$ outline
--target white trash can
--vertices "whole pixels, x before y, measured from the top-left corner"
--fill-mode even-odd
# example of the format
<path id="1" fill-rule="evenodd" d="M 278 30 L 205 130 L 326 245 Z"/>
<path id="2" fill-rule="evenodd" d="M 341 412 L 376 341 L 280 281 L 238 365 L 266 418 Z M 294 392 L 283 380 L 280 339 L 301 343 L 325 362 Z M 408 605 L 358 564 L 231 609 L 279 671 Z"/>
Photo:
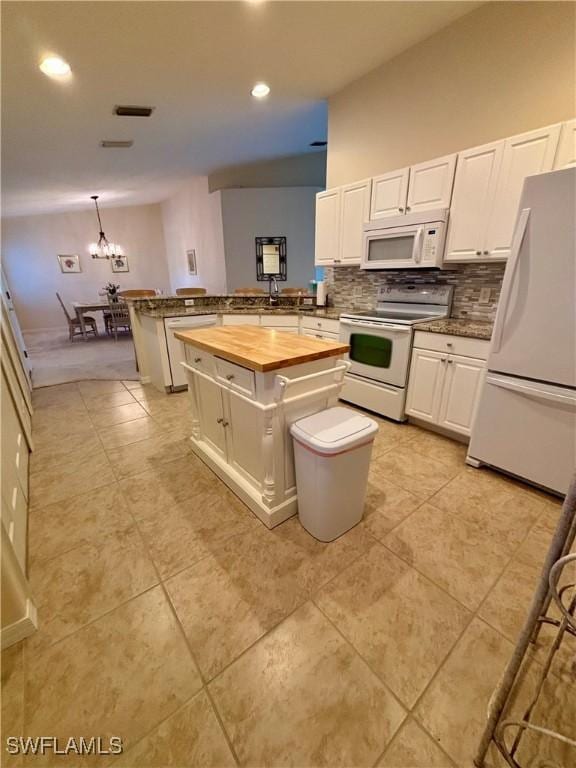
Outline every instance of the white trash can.
<path id="1" fill-rule="evenodd" d="M 340 536 L 362 519 L 373 440 L 379 427 L 375 421 L 351 409 L 337 406 L 294 422 L 291 428 L 294 444 L 299 516 L 302 526 L 317 539 L 327 542 Z"/>

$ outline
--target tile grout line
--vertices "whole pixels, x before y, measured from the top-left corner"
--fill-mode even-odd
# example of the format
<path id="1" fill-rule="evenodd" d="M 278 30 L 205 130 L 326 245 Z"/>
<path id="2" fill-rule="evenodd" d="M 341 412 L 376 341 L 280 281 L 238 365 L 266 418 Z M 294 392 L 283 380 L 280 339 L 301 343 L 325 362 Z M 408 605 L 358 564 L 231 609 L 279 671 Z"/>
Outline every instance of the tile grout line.
<path id="1" fill-rule="evenodd" d="M 515 644 L 507 638 L 507 637 L 479 615 L 479 611 L 486 601 L 501 578 L 504 572 L 511 562 L 536 525 L 541 515 L 538 515 L 534 522 L 525 535 L 514 550 L 506 564 L 473 613 L 470 620 L 447 655 L 434 674 L 412 707 L 411 712 L 418 724 L 427 732 L 425 725 L 416 712 L 416 709 L 434 683 L 440 672 L 445 666 L 453 654 L 462 637 L 472 624 L 475 619 L 485 624 L 507 643 L 512 646 Z M 435 743 L 437 743 L 436 739 L 434 738 Z"/>
<path id="2" fill-rule="evenodd" d="M 120 488 L 119 490 L 133 520 L 142 543 L 155 571 L 166 602 L 169 610 L 172 614 L 189 655 L 198 675 L 201 685 L 200 689 L 205 691 L 210 703 L 212 709 L 237 766 L 241 766 L 235 750 L 221 719 L 220 714 L 216 708 L 208 689 L 206 681 L 201 668 L 197 660 L 180 619 L 174 606 L 167 588 L 162 580 L 161 575 L 152 556 L 138 523 L 125 496 L 124 491 Z M 156 725 L 147 735 L 152 733 L 160 726 Z"/>

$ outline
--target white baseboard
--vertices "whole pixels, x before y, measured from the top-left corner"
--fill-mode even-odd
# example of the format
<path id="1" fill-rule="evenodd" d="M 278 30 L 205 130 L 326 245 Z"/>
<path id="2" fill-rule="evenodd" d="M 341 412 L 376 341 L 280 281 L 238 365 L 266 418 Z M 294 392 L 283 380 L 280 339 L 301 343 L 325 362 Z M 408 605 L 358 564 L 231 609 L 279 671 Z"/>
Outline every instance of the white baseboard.
<path id="1" fill-rule="evenodd" d="M 28 597 L 26 604 L 26 613 L 24 617 L 0 630 L 0 645 L 2 650 L 7 648 L 31 635 L 36 631 L 38 624 L 36 607 Z"/>

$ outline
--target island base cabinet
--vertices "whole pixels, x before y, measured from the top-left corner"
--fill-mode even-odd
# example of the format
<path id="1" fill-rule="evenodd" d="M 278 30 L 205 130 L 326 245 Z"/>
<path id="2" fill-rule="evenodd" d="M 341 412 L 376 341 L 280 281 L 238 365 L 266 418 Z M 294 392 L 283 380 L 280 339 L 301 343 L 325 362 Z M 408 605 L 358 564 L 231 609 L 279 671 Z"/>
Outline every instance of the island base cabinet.
<path id="1" fill-rule="evenodd" d="M 317 393 L 313 390 L 306 391 L 306 383 L 294 385 L 295 401 L 286 400 L 280 404 L 273 397 L 275 373 L 256 373 L 256 392 L 251 396 L 234 389 L 234 384 L 204 370 L 187 365 L 188 392 L 192 411 L 192 446 L 194 451 L 268 527 L 272 528 L 297 513 L 297 494 L 292 441 L 289 428 L 295 420 L 311 415 L 335 403 L 339 392 Z M 298 374 L 318 373 L 319 360 L 299 367 Z M 329 373 L 334 364 L 331 359 L 325 371 Z"/>
<path id="2" fill-rule="evenodd" d="M 413 349 L 408 390 L 406 412 L 411 417 L 436 425 L 442 429 L 465 436 L 470 436 L 472 425 L 478 404 L 485 371 L 485 361 L 436 351 Z"/>
<path id="3" fill-rule="evenodd" d="M 203 377 L 197 376 L 195 383 L 196 407 L 192 410 L 195 412 L 198 423 L 198 434 L 205 441 L 216 454 L 223 458 L 226 456 L 226 434 L 224 424 L 224 405 L 222 395 L 222 389 L 215 382 Z"/>

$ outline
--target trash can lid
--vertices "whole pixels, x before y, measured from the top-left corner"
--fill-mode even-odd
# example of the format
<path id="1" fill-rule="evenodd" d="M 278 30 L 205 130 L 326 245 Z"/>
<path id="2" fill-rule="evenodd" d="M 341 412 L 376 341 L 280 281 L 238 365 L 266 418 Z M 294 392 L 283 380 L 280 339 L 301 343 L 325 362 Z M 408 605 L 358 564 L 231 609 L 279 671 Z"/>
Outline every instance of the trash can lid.
<path id="1" fill-rule="evenodd" d="M 291 433 L 297 441 L 323 454 L 334 454 L 344 452 L 358 445 L 366 443 L 373 439 L 378 429 L 378 425 L 375 421 L 348 408 L 336 406 L 299 420 L 293 423 L 291 427 Z"/>

